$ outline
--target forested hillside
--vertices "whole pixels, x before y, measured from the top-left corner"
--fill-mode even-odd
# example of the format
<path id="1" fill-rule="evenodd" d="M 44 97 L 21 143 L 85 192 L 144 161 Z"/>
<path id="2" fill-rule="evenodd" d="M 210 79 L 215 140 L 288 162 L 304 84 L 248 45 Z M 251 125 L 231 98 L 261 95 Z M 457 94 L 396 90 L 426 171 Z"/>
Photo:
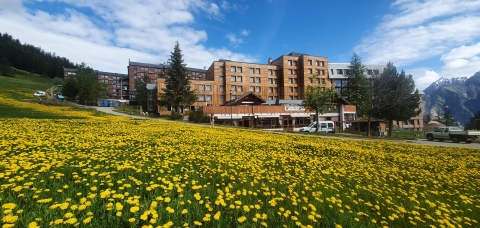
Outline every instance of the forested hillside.
<path id="1" fill-rule="evenodd" d="M 56 56 L 55 53 L 46 52 L 39 47 L 28 44 L 22 44 L 19 39 L 15 39 L 10 35 L 6 33 L 0 33 L 0 69 L 3 71 L 8 71 L 8 66 L 33 73 L 47 76 L 51 78 L 58 77 L 63 78 L 63 68 L 75 68 L 76 64 L 72 63 L 65 57 Z M 0 72 L 0 73 L 8 75 L 8 72 Z"/>

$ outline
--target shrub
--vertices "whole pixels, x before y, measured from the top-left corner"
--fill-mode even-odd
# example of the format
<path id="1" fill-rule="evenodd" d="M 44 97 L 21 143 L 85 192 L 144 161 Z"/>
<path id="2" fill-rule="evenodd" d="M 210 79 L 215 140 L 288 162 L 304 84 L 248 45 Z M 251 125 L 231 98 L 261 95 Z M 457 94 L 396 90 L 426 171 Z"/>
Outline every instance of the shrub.
<path id="1" fill-rule="evenodd" d="M 171 120 L 179 120 L 183 118 L 183 115 L 180 113 L 176 112 L 172 112 L 170 116 L 168 116 L 168 119 Z"/>
<path id="2" fill-rule="evenodd" d="M 211 120 L 209 120 L 209 116 L 205 114 L 202 112 L 196 111 L 192 111 L 189 115 L 188 119 L 190 120 L 188 121 L 192 121 L 196 123 L 207 123 Z"/>

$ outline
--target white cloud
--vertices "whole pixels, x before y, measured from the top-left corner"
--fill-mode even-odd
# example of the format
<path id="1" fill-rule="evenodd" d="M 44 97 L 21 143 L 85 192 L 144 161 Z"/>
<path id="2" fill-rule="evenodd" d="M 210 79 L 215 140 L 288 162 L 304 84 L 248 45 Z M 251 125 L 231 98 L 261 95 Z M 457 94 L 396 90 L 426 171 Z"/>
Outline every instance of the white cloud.
<path id="1" fill-rule="evenodd" d="M 193 29 L 190 25 L 196 22 L 193 12 L 198 12 L 208 18 L 221 19 L 222 15 L 218 5 L 206 0 L 150 0 L 139 2 L 135 0 L 99 1 L 93 0 L 47 0 L 48 3 L 37 4 L 56 4 L 61 1 L 68 7 L 57 13 L 51 13 L 30 8 L 29 1 L 15 0 L 0 0 L 0 22 L 3 31 L 22 41 L 28 43 L 67 58 L 74 62 L 85 62 L 95 69 L 112 72 L 125 73 L 128 60 L 140 62 L 158 63 L 167 61 L 176 41 L 180 42 L 185 61 L 189 67 L 208 68 L 214 60 L 221 58 L 227 58 L 240 61 L 256 61 L 253 57 L 239 53 L 235 53 L 224 48 L 212 49 L 206 48 L 201 44 L 209 38 L 206 31 Z M 237 44 L 242 42 L 241 39 L 233 39 Z"/>
<path id="2" fill-rule="evenodd" d="M 407 65 L 417 61 L 422 60 L 441 55 L 447 52 L 452 48 L 467 43 L 472 42 L 480 37 L 480 16 L 478 12 L 480 8 L 480 1 L 476 0 L 426 0 L 422 1 L 412 0 L 399 0 L 394 3 L 391 6 L 395 13 L 387 15 L 383 18 L 382 23 L 374 29 L 373 33 L 362 39 L 361 43 L 355 48 L 355 52 L 362 56 L 366 63 L 384 63 L 391 61 L 397 66 Z"/>
<path id="3" fill-rule="evenodd" d="M 243 43 L 243 40 L 239 38 L 238 38 L 232 33 L 230 33 L 225 36 L 228 40 L 229 40 L 232 45 L 237 46 L 242 43 Z"/>
<path id="4" fill-rule="evenodd" d="M 416 77 L 415 83 L 416 87 L 421 90 L 425 89 L 427 87 L 434 82 L 441 78 L 441 76 L 436 72 L 432 70 L 420 69 L 412 69 L 414 70 L 409 70 L 408 73 L 413 75 L 415 79 Z"/>
<path id="5" fill-rule="evenodd" d="M 246 36 L 247 36 L 251 33 L 249 32 L 251 31 L 243 29 L 241 32 L 241 35 Z"/>

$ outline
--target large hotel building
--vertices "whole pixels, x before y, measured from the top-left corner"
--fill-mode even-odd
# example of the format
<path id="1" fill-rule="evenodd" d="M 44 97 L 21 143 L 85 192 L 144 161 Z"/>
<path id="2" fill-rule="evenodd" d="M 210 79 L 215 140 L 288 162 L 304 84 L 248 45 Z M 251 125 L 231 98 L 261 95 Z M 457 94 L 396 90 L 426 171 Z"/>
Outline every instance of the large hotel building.
<path id="1" fill-rule="evenodd" d="M 329 63 L 327 57 L 317 56 L 293 52 L 273 60 L 270 58 L 266 64 L 241 62 L 222 59 L 213 62 L 208 69 L 187 68 L 187 76 L 190 80 L 190 88 L 196 91 L 198 99 L 191 107 L 185 107 L 184 112 L 188 113 L 193 110 L 200 110 L 207 114 L 213 114 L 217 121 L 239 126 L 263 128 L 298 127 L 310 124 L 314 117 L 314 112 L 301 106 L 308 85 L 315 84 L 320 84 L 325 87 L 334 87 L 337 93 L 341 95 L 347 82 L 349 63 Z M 153 64 L 128 61 L 128 75 L 96 71 L 96 77 L 100 80 L 109 84 L 109 90 L 110 98 L 127 99 L 131 102 L 135 102 L 135 89 L 138 81 L 148 74 L 151 84 L 146 87 L 152 90 L 147 110 L 162 114 L 171 112 L 171 107 L 156 107 L 156 94 L 160 93 L 165 86 L 165 78 L 170 66 L 165 64 Z M 356 107 L 340 97 L 337 101 L 337 108 L 329 113 L 322 114 L 319 119 L 336 121 L 338 126 L 343 128 L 343 124 L 356 120 Z M 396 121 L 396 127 L 416 129 L 417 130 L 423 128 L 423 120 L 421 115 L 406 121 Z M 371 82 L 371 76 L 381 74 L 385 65 L 378 65 L 366 64 L 365 72 Z M 72 74 L 75 69 L 66 69 L 65 74 Z"/>

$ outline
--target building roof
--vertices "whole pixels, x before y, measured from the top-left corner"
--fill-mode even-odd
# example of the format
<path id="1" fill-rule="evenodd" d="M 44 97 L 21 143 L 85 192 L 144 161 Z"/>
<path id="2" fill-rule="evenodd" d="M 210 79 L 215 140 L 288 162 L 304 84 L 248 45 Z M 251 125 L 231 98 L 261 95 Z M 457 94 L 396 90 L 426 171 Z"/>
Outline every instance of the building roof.
<path id="1" fill-rule="evenodd" d="M 63 68 L 65 72 L 76 72 L 76 69 L 72 68 Z"/>
<path id="2" fill-rule="evenodd" d="M 157 84 L 153 84 L 147 83 L 146 87 L 148 91 L 149 90 L 156 90 L 157 88 Z"/>
<path id="3" fill-rule="evenodd" d="M 143 63 L 130 61 L 129 64 L 129 66 L 141 66 L 145 67 L 160 68 L 170 68 L 170 65 L 166 64 L 157 64 Z M 207 70 L 196 68 L 191 68 L 187 67 L 185 68 L 189 71 L 201 72 L 205 73 L 206 71 Z"/>
<path id="4" fill-rule="evenodd" d="M 301 105 L 303 104 L 303 100 L 288 100 L 281 99 L 277 100 L 268 100 L 263 104 L 268 105 Z"/>
<path id="5" fill-rule="evenodd" d="M 253 105 L 259 105 L 265 102 L 265 100 L 259 96 L 252 92 L 249 92 L 237 97 L 235 99 L 225 103 L 225 106 L 229 106 L 243 104 L 244 102 L 248 102 L 252 104 Z"/>
<path id="6" fill-rule="evenodd" d="M 111 76 L 115 76 L 123 78 L 128 78 L 128 75 L 126 74 L 114 73 L 110 72 L 106 72 L 95 70 L 95 74 L 99 74 Z"/>

